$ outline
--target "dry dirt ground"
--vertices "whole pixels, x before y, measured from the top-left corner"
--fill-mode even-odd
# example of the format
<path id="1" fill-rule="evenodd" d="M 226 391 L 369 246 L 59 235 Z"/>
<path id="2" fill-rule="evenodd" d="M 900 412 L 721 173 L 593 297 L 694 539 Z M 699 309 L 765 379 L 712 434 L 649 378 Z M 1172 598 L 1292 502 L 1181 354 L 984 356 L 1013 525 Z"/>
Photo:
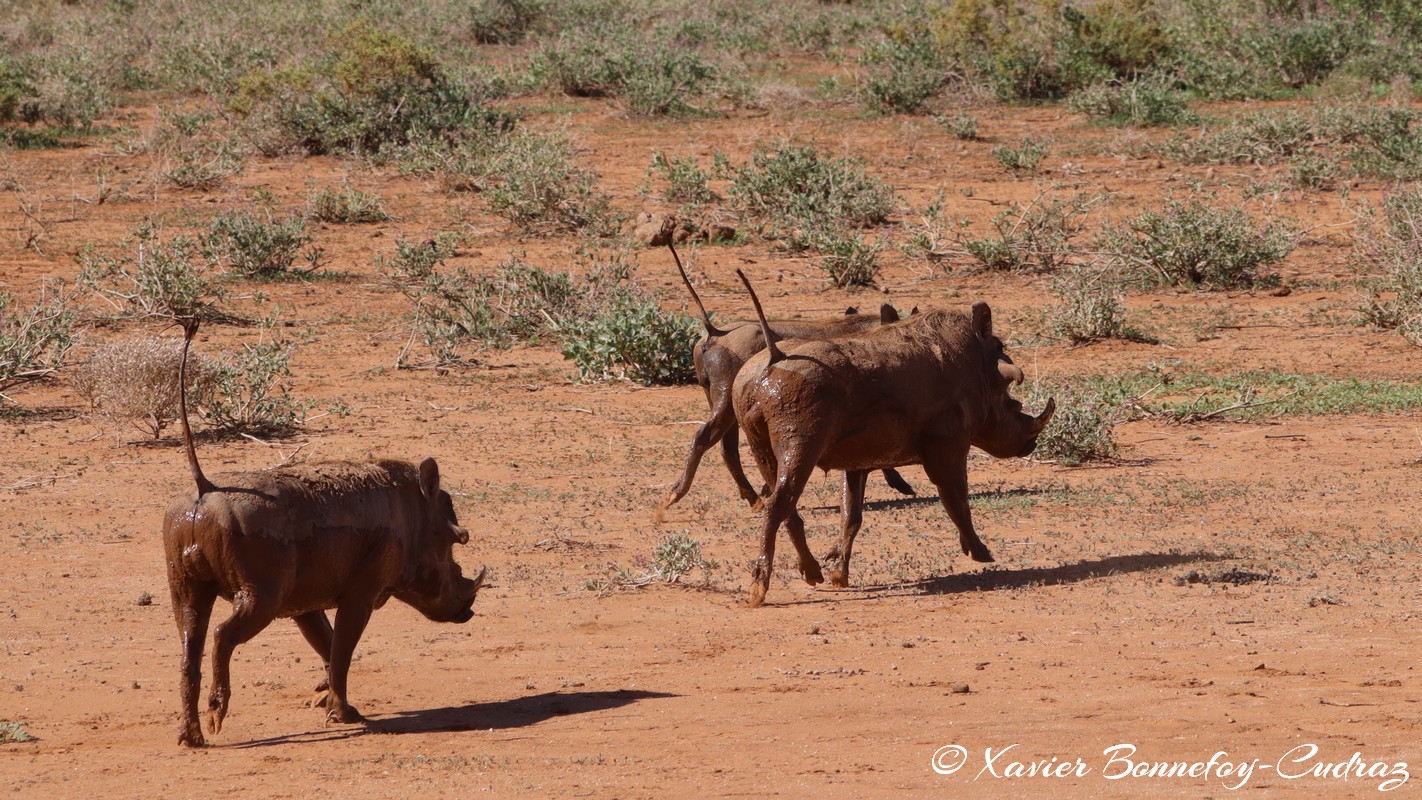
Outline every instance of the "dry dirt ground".
<path id="1" fill-rule="evenodd" d="M 461 227 L 469 238 L 452 263 L 487 271 L 512 248 L 552 267 L 570 264 L 576 238 L 522 239 L 472 199 L 333 159 L 256 160 L 226 188 L 200 194 L 154 183 L 152 159 L 101 140 L 76 149 L 0 155 L 46 226 L 36 251 L 14 190 L 0 197 L 0 288 L 31 298 L 44 275 L 75 276 L 74 254 L 84 243 L 115 244 L 144 216 L 161 213 L 175 226 L 244 204 L 262 186 L 286 209 L 340 179 L 387 197 L 394 221 L 317 231 L 343 280 L 261 286 L 301 340 L 292 388 L 324 412 L 288 441 L 203 440 L 199 454 L 209 471 L 271 467 L 287 458 L 438 457 L 473 541 L 456 556 L 493 574 L 468 625 L 435 625 L 397 602 L 376 613 L 351 668 L 351 698 L 370 723 L 332 726 L 306 704 L 321 670 L 293 625 L 282 620 L 236 652 L 233 707 L 223 731 L 197 752 L 177 746 L 178 649 L 159 542 L 161 509 L 190 479 L 174 439 L 151 445 L 95 422 L 63 379 L 17 391 L 0 416 L 0 718 L 21 722 L 36 741 L 0 745 L 0 783 L 12 797 L 397 797 L 940 796 L 975 797 L 1372 797 L 1388 786 L 1408 797 L 1422 779 L 1422 707 L 1418 510 L 1422 505 L 1422 434 L 1415 414 L 1122 423 L 1119 461 L 1087 468 L 975 457 L 969 471 L 977 524 L 999 563 L 979 566 L 957 553 L 956 537 L 920 469 L 904 470 L 924 496 L 903 499 L 873 480 L 852 590 L 810 589 L 783 560 L 763 609 L 743 605 L 759 517 L 741 505 L 716 453 L 709 454 L 692 491 L 658 528 L 651 518 L 706 408 L 698 389 L 574 383 L 572 370 L 551 347 L 482 352 L 480 366 L 445 374 L 394 369 L 405 300 L 382 286 L 372 263 L 396 238 Z M 916 207 L 944 188 L 954 214 L 983 223 L 1008 200 L 1031 198 L 1039 181 L 1069 181 L 1113 196 L 1107 217 L 1153 206 L 1194 180 L 1227 203 L 1267 171 L 1183 167 L 1151 157 L 1102 154 L 1118 140 L 1152 136 L 1093 127 L 1057 108 L 976 108 L 990 141 L 961 143 L 928 119 L 867 119 L 841 108 L 675 122 L 634 122 L 607 105 L 560 102 L 555 112 L 532 109 L 530 124 L 568 124 L 620 209 L 659 209 L 638 191 L 653 153 L 743 158 L 754 142 L 781 135 L 861 158 Z M 1336 193 L 1286 194 L 1261 208 L 1315 226 L 1283 269 L 1292 294 L 1160 292 L 1130 296 L 1131 318 L 1162 341 L 1075 347 L 1031 335 L 1033 313 L 1049 300 L 1045 278 L 941 269 L 886 250 L 881 285 L 900 307 L 990 301 L 1029 376 L 1055 378 L 1173 360 L 1221 372 L 1243 368 L 1414 381 L 1422 358 L 1405 340 L 1342 320 L 1353 291 L 1345 214 Z M 710 306 L 728 318 L 750 314 L 732 273 L 739 266 L 759 280 L 772 313 L 816 315 L 879 302 L 880 295 L 828 290 L 815 263 L 756 243 L 701 249 L 693 267 Z M 719 566 L 676 583 L 596 591 L 615 565 L 635 572 L 665 535 L 689 534 Z M 990 148 L 1029 133 L 1054 138 L 1046 174 L 1016 179 L 992 162 Z M 836 528 L 837 476 L 816 476 L 804 502 L 814 551 L 825 552 Z M 664 250 L 641 250 L 639 274 L 674 308 L 684 297 Z M 261 335 L 253 328 L 210 326 L 196 345 L 209 353 Z M 151 329 L 128 323 L 93 327 L 84 347 Z M 120 192 L 101 205 L 94 201 L 101 167 Z M 1185 765 L 1186 775 L 1131 776 L 1160 762 Z M 151 110 L 134 108 L 133 125 L 151 124 Z"/>

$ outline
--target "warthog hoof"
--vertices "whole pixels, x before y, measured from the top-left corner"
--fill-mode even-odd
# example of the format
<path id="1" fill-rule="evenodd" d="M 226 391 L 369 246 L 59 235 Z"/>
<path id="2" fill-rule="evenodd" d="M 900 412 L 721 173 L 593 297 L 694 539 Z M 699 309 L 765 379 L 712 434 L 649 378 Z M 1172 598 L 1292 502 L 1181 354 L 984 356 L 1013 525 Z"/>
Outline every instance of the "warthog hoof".
<path id="1" fill-rule="evenodd" d="M 327 721 L 337 723 L 357 723 L 364 722 L 365 718 L 352 706 L 346 704 L 329 710 L 327 714 Z"/>
<path id="2" fill-rule="evenodd" d="M 195 748 L 201 748 L 205 746 L 205 740 L 200 725 L 195 723 L 190 725 L 186 725 L 180 733 L 178 743 L 183 746 Z"/>
<path id="3" fill-rule="evenodd" d="M 812 586 L 817 585 L 824 582 L 822 571 L 819 563 L 812 559 L 807 563 L 800 564 L 800 572 L 805 581 Z"/>
<path id="4" fill-rule="evenodd" d="M 763 605 L 766 592 L 766 587 L 758 583 L 753 583 L 750 589 L 747 601 L 749 607 L 753 608 L 757 608 Z"/>
<path id="5" fill-rule="evenodd" d="M 666 513 L 669 508 L 677 499 L 675 492 L 668 494 L 659 506 L 654 513 L 654 524 L 659 525 L 663 523 L 665 518 Z"/>
<path id="6" fill-rule="evenodd" d="M 849 580 L 847 574 L 837 569 L 833 569 L 828 575 L 828 582 L 830 586 L 837 588 L 848 588 L 849 584 Z"/>
<path id="7" fill-rule="evenodd" d="M 224 712 L 214 708 L 215 709 L 209 709 L 206 713 L 208 732 L 214 735 L 220 733 L 221 728 L 225 714 Z"/>

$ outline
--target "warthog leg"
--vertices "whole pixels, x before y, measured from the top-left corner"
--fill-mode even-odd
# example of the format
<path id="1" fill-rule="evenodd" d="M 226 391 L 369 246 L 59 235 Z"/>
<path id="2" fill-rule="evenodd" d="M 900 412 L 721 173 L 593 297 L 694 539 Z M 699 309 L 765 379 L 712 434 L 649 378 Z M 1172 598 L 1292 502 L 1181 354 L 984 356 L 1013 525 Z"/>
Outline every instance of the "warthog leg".
<path id="1" fill-rule="evenodd" d="M 205 742 L 198 714 L 198 696 L 200 691 L 202 659 L 211 613 L 217 594 L 216 586 L 203 582 L 191 581 L 186 583 L 170 579 L 172 605 L 182 645 L 180 692 L 182 707 L 182 718 L 179 743 L 191 747 L 202 747 Z M 179 585 L 184 591 L 180 595 Z"/>
<path id="2" fill-rule="evenodd" d="M 846 472 L 843 480 L 841 505 L 842 515 L 842 533 L 840 541 L 827 553 L 824 559 L 825 563 L 831 567 L 828 579 L 832 586 L 843 588 L 849 586 L 849 564 L 855 538 L 861 526 L 864 500 L 868 471 L 861 471 Z"/>
<path id="3" fill-rule="evenodd" d="M 993 562 L 994 558 L 974 530 L 970 512 L 967 477 L 967 454 L 965 450 L 946 454 L 935 454 L 925 459 L 924 467 L 930 479 L 938 489 L 942 503 L 959 532 L 959 541 L 963 552 L 979 562 Z"/>
<path id="4" fill-rule="evenodd" d="M 334 722 L 351 723 L 364 721 L 363 716 L 347 702 L 347 676 L 354 650 L 368 622 L 373 610 L 373 604 L 369 598 L 360 597 L 341 604 L 337 611 L 334 628 L 329 668 L 329 693 L 327 701 L 327 719 Z"/>
<path id="5" fill-rule="evenodd" d="M 293 618 L 305 639 L 320 657 L 325 668 L 325 676 L 313 691 L 313 696 L 309 704 L 310 707 L 326 707 L 329 696 L 329 676 L 330 658 L 332 650 L 333 630 L 325 611 L 313 611 Z"/>
<path id="6" fill-rule="evenodd" d="M 743 498 L 753 505 L 761 499 L 746 477 L 740 463 L 738 426 L 728 388 L 713 404 L 710 417 L 698 429 L 686 459 L 682 476 L 665 497 L 655 514 L 655 522 L 659 524 L 664 520 L 667 509 L 686 495 L 690 488 L 705 452 L 719 442 L 722 447 L 723 459 Z"/>
<path id="7" fill-rule="evenodd" d="M 210 692 L 207 715 L 209 731 L 214 734 L 219 733 L 228 710 L 231 693 L 230 684 L 230 659 L 236 647 L 252 639 L 276 618 L 277 603 L 264 598 L 276 596 L 276 591 L 266 592 L 254 587 L 239 592 L 234 598 L 232 615 L 218 626 L 215 633 L 212 658 L 213 684 Z"/>
<path id="8" fill-rule="evenodd" d="M 763 475 L 774 487 L 764 502 L 761 553 L 754 566 L 752 582 L 748 602 L 751 607 L 758 607 L 763 604 L 773 570 L 776 536 L 781 525 L 794 517 L 798 522 L 798 537 L 795 528 L 790 531 L 791 538 L 801 556 L 802 573 L 806 565 L 805 556 L 815 565 L 812 575 L 819 576 L 819 567 L 804 541 L 803 521 L 799 518 L 796 508 L 800 496 L 814 469 L 815 460 L 796 453 L 787 453 L 777 459 L 773 453 L 756 452 L 756 461 Z"/>
<path id="9" fill-rule="evenodd" d="M 786 527 L 789 538 L 797 553 L 799 573 L 810 586 L 821 584 L 824 580 L 820 565 L 811 552 L 806 541 L 804 521 L 796 509 L 792 511 L 786 521 Z"/>

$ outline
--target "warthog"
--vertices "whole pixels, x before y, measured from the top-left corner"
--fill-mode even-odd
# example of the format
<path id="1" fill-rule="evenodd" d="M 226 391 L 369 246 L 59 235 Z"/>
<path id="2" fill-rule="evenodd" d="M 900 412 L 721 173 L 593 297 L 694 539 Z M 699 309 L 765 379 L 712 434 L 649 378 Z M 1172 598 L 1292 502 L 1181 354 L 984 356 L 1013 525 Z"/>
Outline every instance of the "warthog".
<path id="1" fill-rule="evenodd" d="M 327 677 L 317 689 L 329 721 L 358 722 L 364 718 L 347 701 L 347 675 L 353 651 L 372 613 L 394 595 L 434 621 L 464 623 L 473 617 L 472 605 L 487 571 L 467 580 L 453 557 L 453 544 L 469 542 L 468 532 L 458 524 L 450 495 L 441 489 L 438 464 L 430 457 L 417 466 L 404 461 L 328 462 L 206 477 L 199 466 L 188 421 L 185 391 L 180 391 L 180 416 L 189 465 L 198 491 L 175 496 L 164 515 L 163 534 L 172 604 L 182 644 L 180 744 L 197 747 L 205 744 L 197 708 L 203 650 L 211 610 L 218 595 L 233 603 L 232 615 L 215 629 L 207 720 L 210 733 L 218 734 L 230 703 L 229 663 L 235 648 L 253 638 L 277 617 L 290 617 L 327 667 Z M 179 372 L 180 387 L 185 387 L 187 353 L 198 324 L 188 321 Z M 334 629 L 324 612 L 336 609 Z"/>
<path id="2" fill-rule="evenodd" d="M 825 341 L 791 342 L 779 347 L 779 329 L 766 322 L 761 305 L 745 275 L 739 271 L 770 341 L 766 351 L 749 360 L 736 379 L 733 392 L 735 411 L 760 470 L 771 489 L 765 502 L 761 547 L 749 596 L 750 606 L 760 606 L 769 587 L 777 531 L 783 523 L 796 550 L 801 574 L 811 586 L 824 581 L 820 566 L 809 550 L 796 504 L 815 467 L 845 471 L 842 538 L 826 559 L 834 561 L 831 585 L 847 586 L 853 540 L 861 523 L 866 471 L 921 463 L 958 531 L 963 551 L 982 563 L 994 560 L 973 529 L 969 507 L 966 460 L 973 445 L 1000 459 L 1030 455 L 1056 407 L 1053 399 L 1039 416 L 1029 416 L 1009 393 L 1010 385 L 1023 381 L 1023 373 L 1006 355 L 1002 341 L 993 334 L 989 305 L 975 302 L 970 316 L 950 310 L 931 310 L 855 336 Z"/>
<path id="3" fill-rule="evenodd" d="M 734 381 L 745 362 L 765 348 L 765 339 L 758 324 L 742 322 L 723 329 L 713 325 L 699 295 L 692 285 L 673 245 L 668 244 L 681 277 L 701 315 L 705 332 L 694 348 L 693 356 L 696 379 L 706 395 L 711 411 L 710 416 L 698 429 L 685 462 L 683 473 L 656 511 L 655 521 L 661 524 L 668 508 L 688 493 L 704 453 L 717 443 L 721 443 L 723 460 L 741 495 L 754 508 L 759 506 L 762 496 L 747 479 L 740 460 L 738 426 L 731 396 Z M 795 339 L 828 339 L 864 331 L 900 319 L 897 310 L 888 303 L 881 305 L 879 316 L 860 314 L 852 307 L 842 316 L 816 320 L 777 320 L 772 322 L 778 334 Z M 885 469 L 885 481 L 902 494 L 913 495 L 915 490 L 893 469 Z"/>

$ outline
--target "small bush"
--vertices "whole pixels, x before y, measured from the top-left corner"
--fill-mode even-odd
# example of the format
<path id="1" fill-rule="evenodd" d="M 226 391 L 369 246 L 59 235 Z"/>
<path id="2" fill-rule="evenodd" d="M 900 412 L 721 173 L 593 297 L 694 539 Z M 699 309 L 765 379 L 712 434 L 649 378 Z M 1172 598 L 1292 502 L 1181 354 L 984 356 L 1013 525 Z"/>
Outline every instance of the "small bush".
<path id="1" fill-rule="evenodd" d="M 709 187 L 711 174 L 701 169 L 693 157 L 682 158 L 668 157 L 660 150 L 653 152 L 653 159 L 648 169 L 648 177 L 659 177 L 667 186 L 661 196 L 669 202 L 690 205 L 700 205 L 716 201 L 718 197 Z"/>
<path id="2" fill-rule="evenodd" d="M 643 34 L 627 31 L 623 26 L 611 22 L 566 33 L 543 47 L 534 57 L 531 68 L 545 85 L 572 96 L 625 98 L 632 112 L 646 116 L 682 116 L 699 113 L 690 100 L 709 91 L 718 79 L 718 71 L 695 50 L 677 42 L 654 36 L 649 40 Z"/>
<path id="3" fill-rule="evenodd" d="M 469 32 L 475 41 L 484 44 L 519 44 L 526 39 L 549 13 L 551 3 L 546 0 L 475 0 L 470 7 L 470 19 Z"/>
<path id="4" fill-rule="evenodd" d="M 1101 120 L 1109 124 L 1143 126 L 1189 124 L 1195 120 L 1184 94 L 1160 80 L 1139 79 L 1125 82 L 1116 81 L 1092 85 L 1072 94 L 1068 99 L 1068 109 Z"/>
<path id="5" fill-rule="evenodd" d="M 805 245 L 821 255 L 820 264 L 834 286 L 844 288 L 874 286 L 880 269 L 877 257 L 883 248 L 881 244 L 868 242 L 863 236 L 830 228 L 811 231 L 805 239 Z"/>
<path id="6" fill-rule="evenodd" d="M 1283 224 L 1272 221 L 1261 225 L 1256 223 L 1241 208 L 1216 209 L 1197 200 L 1182 202 L 1171 200 L 1162 212 L 1147 210 L 1102 233 L 1098 249 L 1114 253 L 1150 270 L 1143 278 L 1145 282 L 1172 285 L 1184 284 L 1201 288 L 1224 289 L 1277 284 L 1279 276 L 1265 271 L 1282 261 L 1295 247 L 1294 235 Z"/>
<path id="7" fill-rule="evenodd" d="M 457 233 L 441 232 L 421 242 L 412 242 L 402 235 L 397 236 L 395 243 L 396 252 L 393 257 L 376 256 L 375 266 L 377 270 L 402 285 L 425 280 L 434 274 L 436 267 L 441 265 L 456 252 L 460 239 Z"/>
<path id="8" fill-rule="evenodd" d="M 787 143 L 769 144 L 761 143 L 753 150 L 750 164 L 740 168 L 727 167 L 731 181 L 730 194 L 739 206 L 750 213 L 788 228 L 807 223 L 816 227 L 835 224 L 869 226 L 884 222 L 894 208 L 895 196 L 891 188 L 881 180 L 870 177 L 858 162 L 850 159 L 826 157 L 810 146 L 799 146 Z"/>
<path id="9" fill-rule="evenodd" d="M 688 383 L 694 381 L 694 369 L 691 358 L 692 349 L 701 332 L 700 324 L 691 317 L 662 311 L 653 299 L 632 292 L 615 297 L 597 316 L 584 320 L 575 320 L 561 329 L 564 337 L 563 355 L 574 363 L 582 380 L 623 379 L 649 385 L 670 385 Z"/>
<path id="10" fill-rule="evenodd" d="M 1050 292 L 1061 302 L 1046 309 L 1046 322 L 1051 333 L 1068 339 L 1074 343 L 1081 344 L 1113 338 L 1141 341 L 1148 339 L 1142 333 L 1127 325 L 1119 278 L 1110 270 L 1097 267 L 1073 267 L 1058 274 L 1052 281 Z"/>
<path id="11" fill-rule="evenodd" d="M 157 440 L 165 427 L 177 420 L 179 404 L 178 375 L 183 342 L 173 337 L 162 338 L 142 336 L 122 340 L 101 346 L 73 370 L 69 380 L 76 392 L 88 403 L 95 414 L 108 421 L 134 425 L 145 434 Z M 189 405 L 195 408 L 212 393 L 215 374 L 208 359 L 190 353 L 187 372 Z"/>
<path id="12" fill-rule="evenodd" d="M 296 345 L 288 341 L 274 338 L 253 344 L 244 344 L 236 351 L 210 360 L 209 378 L 212 382 L 212 390 L 201 410 L 202 417 L 211 425 L 226 432 L 247 432 L 271 435 L 286 434 L 303 423 L 310 406 L 292 396 L 287 379 L 291 376 L 289 362 Z"/>
<path id="13" fill-rule="evenodd" d="M 145 224 L 139 227 L 125 244 L 127 251 L 116 253 L 100 253 L 87 246 L 77 255 L 80 268 L 79 285 L 92 291 L 108 303 L 117 317 L 213 318 L 218 315 L 213 305 L 223 299 L 224 293 L 212 276 L 217 264 L 194 239 L 177 235 L 164 242 L 159 238 L 157 230 Z"/>
<path id="14" fill-rule="evenodd" d="M 512 129 L 513 117 L 488 107 L 481 89 L 450 77 L 432 52 L 399 35 L 355 22 L 335 37 L 323 57 L 273 70 L 256 70 L 241 78 L 226 105 L 245 125 L 250 137 L 265 152 L 272 153 L 294 147 L 313 155 L 329 153 L 372 154 L 426 135 L 456 140 L 472 131 Z"/>
<path id="15" fill-rule="evenodd" d="M 0 719 L 0 744 L 27 742 L 32 741 L 36 738 L 28 731 L 23 723 L 14 721 Z"/>
<path id="16" fill-rule="evenodd" d="M 4 392 L 20 384 L 52 374 L 63 365 L 66 356 L 75 341 L 74 316 L 72 309 L 73 294 L 59 284 L 46 285 L 42 295 L 34 304 L 24 309 L 17 308 L 15 296 L 0 291 L 0 402 L 5 399 Z"/>
<path id="17" fill-rule="evenodd" d="M 860 61 L 869 70 L 862 86 L 866 103 L 873 111 L 894 114 L 916 114 L 926 102 L 937 94 L 948 82 L 948 68 L 940 50 L 932 40 L 921 34 L 888 39 L 868 49 Z"/>
<path id="18" fill-rule="evenodd" d="M 683 533 L 666 537 L 657 544 L 653 551 L 652 568 L 661 580 L 669 582 L 676 582 L 698 568 L 708 575 L 718 567 L 716 562 L 706 560 L 701 553 L 700 543 L 695 539 Z"/>
<path id="19" fill-rule="evenodd" d="M 981 139 L 979 119 L 969 113 L 960 111 L 950 118 L 937 118 L 937 121 L 944 125 L 955 138 L 965 141 L 977 141 Z"/>
<path id="20" fill-rule="evenodd" d="M 323 251 L 314 244 L 314 238 L 306 231 L 306 218 L 294 216 L 280 221 L 251 211 L 236 211 L 222 214 L 213 220 L 208 233 L 201 237 L 201 245 L 212 259 L 226 263 L 233 272 L 245 278 L 267 280 L 300 273 L 309 273 L 319 269 L 323 260 Z M 304 257 L 308 266 L 299 270 L 292 270 L 298 257 Z"/>
<path id="21" fill-rule="evenodd" d="M 1086 196 L 1070 198 L 1050 198 L 1040 195 L 1026 206 L 1012 205 L 991 220 L 996 236 L 970 238 L 965 235 L 967 222 L 963 223 L 955 237 L 958 244 L 984 268 L 991 271 L 1035 270 L 1049 272 L 1065 264 L 1071 253 L 1071 241 L 1080 234 L 1085 224 L 1085 217 L 1095 200 Z"/>
<path id="22" fill-rule="evenodd" d="M 1104 461 L 1116 458 L 1118 450 L 1113 431 L 1116 411 L 1101 395 L 1080 389 L 1070 385 L 1049 386 L 1039 383 L 1033 385 L 1026 401 L 1030 407 L 1041 407 L 1049 396 L 1055 396 L 1057 408 L 1051 421 L 1039 436 L 1034 457 L 1050 460 L 1069 466 L 1077 466 L 1093 461 Z"/>
<path id="23" fill-rule="evenodd" d="M 1014 173 L 1034 173 L 1048 154 L 1048 144 L 1028 138 L 1024 138 L 1016 149 L 1005 145 L 993 147 L 991 153 L 993 158 L 1006 169 Z"/>
<path id="24" fill-rule="evenodd" d="M 363 192 L 347 185 L 339 192 L 326 186 L 314 192 L 310 199 L 311 214 L 319 221 L 336 224 L 363 224 L 387 221 L 391 218 L 378 194 Z"/>
<path id="25" fill-rule="evenodd" d="M 616 232 L 621 219 L 611 206 L 609 197 L 598 189 L 596 174 L 575 165 L 570 142 L 562 136 L 520 131 L 510 137 L 490 159 L 486 172 L 496 181 L 487 191 L 490 210 L 528 232 L 549 233 L 566 230 L 584 230 L 595 235 L 610 235 Z"/>
<path id="26" fill-rule="evenodd" d="M 181 112 L 160 108 L 159 121 L 148 146 L 160 156 L 162 174 L 170 183 L 180 188 L 201 191 L 209 191 L 222 185 L 245 169 L 244 151 L 230 138 L 215 128 L 216 115 L 206 109 L 190 112 Z"/>
<path id="27" fill-rule="evenodd" d="M 1301 112 L 1290 110 L 1281 112 L 1261 112 L 1242 115 L 1217 126 L 1205 125 L 1196 136 L 1178 135 L 1161 146 L 1164 154 L 1186 163 L 1235 163 L 1272 164 L 1302 151 L 1318 139 L 1318 130 L 1309 118 Z"/>
<path id="28" fill-rule="evenodd" d="M 1422 346 L 1422 187 L 1398 188 L 1385 195 L 1380 207 L 1363 206 L 1354 240 L 1353 262 L 1356 268 L 1372 277 L 1367 284 L 1358 309 L 1364 322 L 1384 329 L 1397 330 L 1412 343 Z"/>

